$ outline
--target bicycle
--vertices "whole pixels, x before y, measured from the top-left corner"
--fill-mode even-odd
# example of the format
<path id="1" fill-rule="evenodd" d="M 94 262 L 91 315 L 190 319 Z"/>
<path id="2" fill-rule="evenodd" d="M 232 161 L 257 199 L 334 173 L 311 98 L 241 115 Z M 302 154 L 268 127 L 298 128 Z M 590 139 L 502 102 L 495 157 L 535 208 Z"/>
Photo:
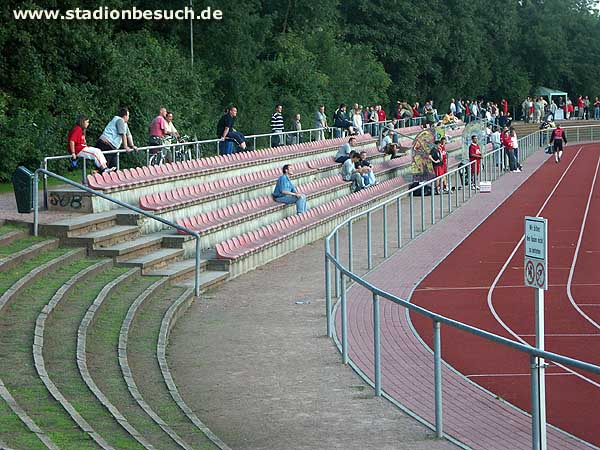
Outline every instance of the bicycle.
<path id="1" fill-rule="evenodd" d="M 187 146 L 183 145 L 179 145 L 171 146 L 172 144 L 177 143 L 186 144 L 189 140 L 189 136 L 186 135 L 177 137 L 172 135 L 169 135 L 159 138 L 160 142 L 156 149 L 152 149 L 148 161 L 148 165 L 161 165 L 167 162 L 187 161 L 192 159 L 191 149 Z M 174 157 L 172 158 L 167 157 L 169 152 Z M 171 147 L 162 147 L 167 145 Z"/>

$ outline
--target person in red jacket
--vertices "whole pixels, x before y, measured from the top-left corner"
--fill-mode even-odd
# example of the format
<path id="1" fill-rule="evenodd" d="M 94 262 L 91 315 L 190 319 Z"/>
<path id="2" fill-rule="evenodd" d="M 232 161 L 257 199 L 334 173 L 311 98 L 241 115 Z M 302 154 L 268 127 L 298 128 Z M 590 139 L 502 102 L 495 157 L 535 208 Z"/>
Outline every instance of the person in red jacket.
<path id="1" fill-rule="evenodd" d="M 502 110 L 504 113 L 504 115 L 507 115 L 508 113 L 508 103 L 506 99 L 502 99 L 501 102 L 501 106 Z"/>
<path id="2" fill-rule="evenodd" d="M 473 163 L 471 165 L 472 181 L 473 187 L 478 188 L 478 183 L 480 172 L 481 166 L 481 162 L 482 154 L 480 145 L 479 145 L 477 136 L 473 135 L 471 138 L 472 141 L 469 147 L 469 161 Z"/>
<path id="3" fill-rule="evenodd" d="M 514 151 L 513 141 L 508 127 L 504 127 L 501 137 L 501 142 L 504 148 L 505 153 L 508 158 L 509 162 L 509 169 L 513 172 L 520 172 L 520 169 L 518 168 Z"/>
<path id="4" fill-rule="evenodd" d="M 87 146 L 86 141 L 86 131 L 89 125 L 89 119 L 83 115 L 77 117 L 77 123 L 73 126 L 68 135 L 67 142 L 67 149 L 72 157 L 72 167 L 76 167 L 77 156 L 94 161 L 96 166 L 101 173 L 105 171 L 111 171 L 115 168 L 107 168 L 107 161 L 104 155 L 100 149 L 93 147 Z"/>

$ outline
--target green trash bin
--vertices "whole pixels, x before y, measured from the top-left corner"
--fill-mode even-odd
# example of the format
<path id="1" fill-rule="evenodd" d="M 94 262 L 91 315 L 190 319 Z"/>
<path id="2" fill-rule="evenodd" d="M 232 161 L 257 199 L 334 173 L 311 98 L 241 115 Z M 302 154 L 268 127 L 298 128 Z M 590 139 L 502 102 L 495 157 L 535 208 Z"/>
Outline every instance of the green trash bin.
<path id="1" fill-rule="evenodd" d="M 31 213 L 33 210 L 33 181 L 34 175 L 30 170 L 23 166 L 18 166 L 12 177 L 12 181 L 17 205 L 17 209 L 19 213 Z"/>

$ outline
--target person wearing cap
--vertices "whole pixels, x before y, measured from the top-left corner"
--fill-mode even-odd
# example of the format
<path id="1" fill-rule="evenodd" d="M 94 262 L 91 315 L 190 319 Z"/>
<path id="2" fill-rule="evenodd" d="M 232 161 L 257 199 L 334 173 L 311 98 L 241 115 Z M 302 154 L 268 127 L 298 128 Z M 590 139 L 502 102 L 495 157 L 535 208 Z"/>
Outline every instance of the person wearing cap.
<path id="1" fill-rule="evenodd" d="M 291 165 L 285 164 L 282 168 L 282 174 L 278 179 L 272 195 L 276 202 L 287 204 L 295 204 L 297 214 L 301 214 L 307 211 L 306 202 L 306 198 L 305 194 L 297 192 L 295 187 L 289 178 L 293 173 Z"/>

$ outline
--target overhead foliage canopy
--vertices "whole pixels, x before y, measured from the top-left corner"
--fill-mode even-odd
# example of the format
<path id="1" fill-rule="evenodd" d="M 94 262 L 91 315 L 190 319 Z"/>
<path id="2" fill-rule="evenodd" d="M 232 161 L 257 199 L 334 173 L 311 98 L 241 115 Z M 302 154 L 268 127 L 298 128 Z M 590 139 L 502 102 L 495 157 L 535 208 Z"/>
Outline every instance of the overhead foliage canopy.
<path id="1" fill-rule="evenodd" d="M 0 32 L 0 129 L 4 156 L 0 160 L 0 179 L 6 180 L 20 161 L 36 168 L 42 156 L 65 153 L 66 134 L 78 114 L 86 114 L 92 119 L 87 142 L 92 144 L 121 104 L 131 109 L 130 127 L 139 146 L 146 143 L 148 124 L 162 105 L 174 111 L 176 127 L 200 138 L 212 137 L 218 117 L 226 105 L 234 103 L 239 107 L 238 128 L 249 134 L 269 131 L 269 118 L 276 103 L 282 103 L 287 122 L 300 112 L 305 128 L 311 127 L 317 105 L 323 103 L 330 114 L 338 103 L 382 104 L 387 109 L 397 100 L 417 101 L 432 97 L 438 105 L 445 105 L 451 97 L 499 99 L 506 96 L 513 105 L 538 86 L 552 86 L 576 95 L 600 95 L 600 80 L 595 70 L 600 59 L 600 22 L 592 0 L 514 0 L 498 3 L 481 0 L 430 0 L 427 4 L 413 0 L 286 0 L 221 0 L 210 5 L 223 11 L 223 21 L 194 21 L 194 68 L 190 63 L 190 24 L 185 21 L 106 21 L 14 20 L 12 9 L 41 8 L 72 9 L 83 6 L 76 0 L 26 1 L 6 0 L 1 7 L 3 22 Z M 112 9 L 181 9 L 188 1 L 111 0 L 102 4 Z M 197 11 L 210 3 L 195 1 Z"/>

